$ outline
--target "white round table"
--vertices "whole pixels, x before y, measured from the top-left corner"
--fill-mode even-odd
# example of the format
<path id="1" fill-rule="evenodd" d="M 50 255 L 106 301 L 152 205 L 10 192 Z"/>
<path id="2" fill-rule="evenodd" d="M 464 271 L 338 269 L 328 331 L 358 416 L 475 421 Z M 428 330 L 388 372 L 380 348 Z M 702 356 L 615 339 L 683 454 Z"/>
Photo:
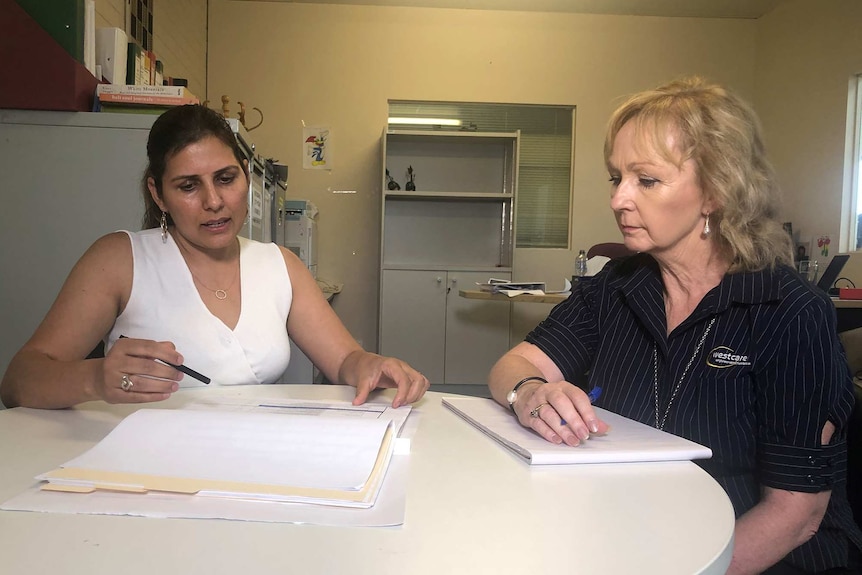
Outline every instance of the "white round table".
<path id="1" fill-rule="evenodd" d="M 731 560 L 734 516 L 728 497 L 711 477 L 691 462 L 530 467 L 441 405 L 444 394 L 429 392 L 409 416 L 420 420 L 411 444 L 405 523 L 397 528 L 339 527 L 218 520 L 172 519 L 0 511 L 0 564 L 4 573 L 87 574 L 202 573 L 394 574 L 503 574 L 507 573 L 662 574 L 724 573 Z M 33 476 L 54 468 L 99 442 L 122 418 L 140 407 L 92 402 L 66 411 L 15 409 L 0 412 L 0 501 L 6 501 L 34 484 Z M 216 394 L 232 398 L 352 399 L 352 388 L 326 385 L 265 385 L 181 390 L 166 402 L 143 407 L 178 408 Z M 373 397 L 392 399 L 392 390 Z"/>

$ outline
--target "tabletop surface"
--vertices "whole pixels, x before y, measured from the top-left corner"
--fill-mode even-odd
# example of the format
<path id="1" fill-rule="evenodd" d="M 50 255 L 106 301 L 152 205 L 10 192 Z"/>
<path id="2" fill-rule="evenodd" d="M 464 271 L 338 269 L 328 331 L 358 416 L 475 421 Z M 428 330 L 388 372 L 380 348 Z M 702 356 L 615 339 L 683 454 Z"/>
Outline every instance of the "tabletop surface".
<path id="1" fill-rule="evenodd" d="M 734 517 L 730 502 L 719 485 L 693 462 L 681 462 L 530 467 L 441 405 L 442 393 L 428 392 L 409 415 L 419 423 L 411 440 L 405 523 L 397 527 L 339 527 L 218 520 L 172 519 L 0 511 L 0 559 L 5 573 L 203 573 L 296 573 L 357 574 L 542 573 L 663 574 L 724 573 L 731 558 Z M 0 410 L 0 501 L 8 500 L 34 484 L 33 477 L 77 456 L 102 439 L 121 419 L 139 407 L 91 402 L 74 409 L 55 411 L 22 409 Z M 180 390 L 168 401 L 150 407 L 179 408 L 215 394 L 228 398 L 352 399 L 353 389 L 328 385 L 263 385 Z M 377 393 L 376 400 L 392 399 L 392 390 Z"/>

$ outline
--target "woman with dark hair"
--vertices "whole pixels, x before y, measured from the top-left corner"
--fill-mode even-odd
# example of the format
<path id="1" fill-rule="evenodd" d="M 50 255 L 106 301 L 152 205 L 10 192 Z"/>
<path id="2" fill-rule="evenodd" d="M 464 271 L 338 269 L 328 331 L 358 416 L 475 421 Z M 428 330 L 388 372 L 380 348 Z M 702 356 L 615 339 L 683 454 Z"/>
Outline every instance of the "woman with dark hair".
<path id="1" fill-rule="evenodd" d="M 859 573 L 862 534 L 853 521 L 846 498 L 847 422 L 853 403 L 852 383 L 836 330 L 835 311 L 828 297 L 794 272 L 791 241 L 779 218 L 779 191 L 766 156 L 756 116 L 747 104 L 725 89 L 693 77 L 633 96 L 612 115 L 605 143 L 605 158 L 610 180 L 610 203 L 627 248 L 639 254 L 610 262 L 596 277 L 577 284 L 570 297 L 493 367 L 488 382 L 494 398 L 548 441 L 576 446 L 594 433 L 614 433 L 597 417 L 594 405 L 711 447 L 713 458 L 697 462 L 725 488 L 737 514 L 731 574 Z M 573 385 L 587 373 L 589 394 Z"/>
<path id="2" fill-rule="evenodd" d="M 74 267 L 50 311 L 33 336 L 13 358 L 0 385 L 0 397 L 7 407 L 63 408 L 98 398 L 112 403 L 161 401 L 182 386 L 202 385 L 175 368 L 184 364 L 221 385 L 270 383 L 278 381 L 290 361 L 289 336 L 331 381 L 356 387 L 355 404 L 364 402 L 373 388 L 396 387 L 394 407 L 418 400 L 428 388 L 428 380 L 404 362 L 363 351 L 332 310 L 306 267 L 292 252 L 276 244 L 255 242 L 238 236 L 248 215 L 249 167 L 225 118 L 204 106 L 190 105 L 173 108 L 155 120 L 147 144 L 148 163 L 143 182 L 146 209 L 142 232 L 114 232 L 97 240 Z M 102 339 L 107 353 L 103 359 L 84 359 Z"/>

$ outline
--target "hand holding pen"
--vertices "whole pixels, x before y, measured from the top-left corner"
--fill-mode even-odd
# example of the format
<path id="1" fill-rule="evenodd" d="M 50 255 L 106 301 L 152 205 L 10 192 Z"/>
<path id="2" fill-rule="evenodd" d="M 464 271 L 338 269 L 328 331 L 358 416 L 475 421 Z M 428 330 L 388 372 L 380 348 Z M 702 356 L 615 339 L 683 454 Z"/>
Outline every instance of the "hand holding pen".
<path id="1" fill-rule="evenodd" d="M 186 369 L 182 364 L 183 359 L 170 342 L 158 342 L 150 340 L 126 338 L 122 335 L 105 357 L 101 384 L 94 394 L 111 403 L 134 403 L 160 401 L 168 398 L 179 388 L 178 383 Z M 194 372 L 198 376 L 209 381 L 206 377 Z"/>
<path id="2" fill-rule="evenodd" d="M 534 430 L 547 440 L 557 444 L 564 443 L 574 447 L 594 435 L 606 434 L 610 427 L 598 417 L 591 404 L 601 397 L 601 387 L 594 386 L 588 393 L 565 381 L 538 384 L 526 400 L 526 404 L 535 406 L 528 411 L 529 418 L 521 417 L 521 422 Z"/>
<path id="3" fill-rule="evenodd" d="M 170 362 L 166 360 L 155 357 L 153 359 L 177 370 L 191 377 L 200 381 L 205 384 L 209 384 L 212 380 L 210 378 L 182 364 L 182 356 L 178 355 L 176 362 Z M 120 335 L 120 339 L 128 339 L 125 335 Z"/>

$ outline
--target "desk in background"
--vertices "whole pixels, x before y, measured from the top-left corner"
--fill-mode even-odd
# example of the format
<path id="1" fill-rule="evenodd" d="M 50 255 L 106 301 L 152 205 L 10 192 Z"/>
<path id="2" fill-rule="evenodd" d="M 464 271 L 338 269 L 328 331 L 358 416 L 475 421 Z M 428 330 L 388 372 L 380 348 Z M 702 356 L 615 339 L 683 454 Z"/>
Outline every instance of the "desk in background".
<path id="1" fill-rule="evenodd" d="M 530 467 L 442 406 L 440 393 L 429 393 L 413 408 L 419 424 L 411 445 L 405 525 L 391 528 L 353 528 L 215 520 L 170 519 L 15 512 L 0 512 L 0 552 L 4 573 L 125 574 L 154 573 L 282 573 L 380 575 L 462 573 L 480 574 L 537 573 L 667 574 L 724 574 L 731 558 L 735 514 L 721 486 L 692 462 Z M 0 412 L 0 500 L 5 501 L 33 484 L 33 476 L 58 466 L 97 443 L 124 417 L 140 407 L 92 402 L 67 411 L 12 409 Z M 177 408 L 219 394 L 229 397 L 327 399 L 352 399 L 353 388 L 328 385 L 265 385 L 184 389 L 154 408 Z M 392 389 L 380 394 L 391 401 Z"/>
<path id="2" fill-rule="evenodd" d="M 568 298 L 568 294 L 545 294 L 541 295 L 523 294 L 511 297 L 502 293 L 495 293 L 478 290 L 459 290 L 459 296 L 470 299 L 517 302 L 558 304 Z"/>
<path id="3" fill-rule="evenodd" d="M 840 333 L 862 327 L 862 300 L 850 300 L 832 299 L 836 309 L 837 323 L 837 331 Z"/>
<path id="4" fill-rule="evenodd" d="M 568 294 L 551 294 L 537 295 L 523 294 L 511 297 L 501 293 L 495 293 L 478 290 L 459 290 L 459 296 L 471 299 L 478 299 L 500 301 L 558 304 L 567 298 Z M 862 300 L 848 300 L 832 299 L 836 308 L 837 320 L 837 329 L 839 333 L 857 328 L 862 327 Z"/>

